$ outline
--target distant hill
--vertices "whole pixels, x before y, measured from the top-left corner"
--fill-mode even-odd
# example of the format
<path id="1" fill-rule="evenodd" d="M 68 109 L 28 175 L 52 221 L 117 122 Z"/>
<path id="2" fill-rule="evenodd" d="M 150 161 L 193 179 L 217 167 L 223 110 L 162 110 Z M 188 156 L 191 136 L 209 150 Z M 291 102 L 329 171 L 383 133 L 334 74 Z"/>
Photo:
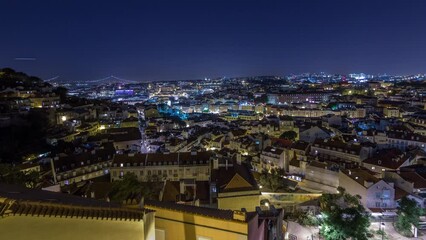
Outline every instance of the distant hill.
<path id="1" fill-rule="evenodd" d="M 30 76 L 22 72 L 17 72 L 14 70 L 10 68 L 3 68 L 1 69 L 0 70 L 0 89 L 12 88 L 21 87 L 25 89 L 30 88 L 38 87 L 51 86 L 50 84 L 45 82 L 41 79 L 37 77 L 33 76 Z"/>

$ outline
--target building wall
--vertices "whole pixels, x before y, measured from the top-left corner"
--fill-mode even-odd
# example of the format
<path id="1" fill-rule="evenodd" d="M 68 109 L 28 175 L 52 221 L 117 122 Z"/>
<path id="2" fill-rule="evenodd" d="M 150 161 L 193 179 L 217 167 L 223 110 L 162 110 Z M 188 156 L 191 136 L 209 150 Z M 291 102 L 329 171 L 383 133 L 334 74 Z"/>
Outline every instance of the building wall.
<path id="1" fill-rule="evenodd" d="M 242 195 L 237 197 L 236 193 L 219 193 L 219 195 L 217 199 L 218 203 L 218 208 L 220 209 L 241 210 L 241 208 L 246 208 L 247 211 L 255 211 L 255 207 L 260 205 L 260 192 L 258 191 L 252 191 L 248 192 L 238 192 L 238 195 Z"/>
<path id="2" fill-rule="evenodd" d="M 345 174 L 341 172 L 339 172 L 339 180 L 340 186 L 346 189 L 346 193 L 347 192 L 352 195 L 357 195 L 361 196 L 361 203 L 365 206 L 363 207 L 367 207 L 366 202 L 367 204 L 367 189 L 363 186 L 356 182 Z"/>
<path id="3" fill-rule="evenodd" d="M 394 199 L 395 199 L 395 191 L 394 187 L 383 181 L 380 181 L 375 184 L 369 187 L 367 191 L 367 193 L 366 206 L 370 208 L 392 208 L 396 207 Z M 388 192 L 386 194 L 387 198 L 383 198 L 385 190 L 386 191 Z"/>
<path id="4" fill-rule="evenodd" d="M 306 171 L 305 176 L 306 182 L 304 186 L 308 188 L 311 188 L 320 190 L 328 192 L 334 192 L 334 188 L 336 190 L 339 185 L 339 177 L 337 172 L 326 169 L 311 166 L 307 165 L 309 166 L 306 166 Z"/>
<path id="5" fill-rule="evenodd" d="M 13 216 L 9 216 L 4 218 L 0 219 L 0 227 L 1 239 L 9 239 L 20 240 L 35 239 L 54 240 L 58 239 L 65 240 L 70 240 L 81 239 L 88 240 L 92 239 L 95 240 L 102 239 L 106 240 L 113 239 L 140 240 L 155 240 L 155 236 L 151 233 L 144 234 L 144 221 L 123 221 L 91 219 L 80 218 L 60 217 Z M 152 233 L 155 226 L 153 222 L 150 226 Z M 146 234 L 148 238 L 144 238 Z"/>
<path id="6" fill-rule="evenodd" d="M 139 181 L 148 181 L 151 177 L 155 175 L 160 179 L 167 179 L 173 181 L 178 181 L 184 178 L 195 179 L 198 181 L 208 181 L 210 176 L 210 169 L 209 165 L 180 166 L 176 165 L 158 165 L 156 166 L 136 166 L 132 167 L 128 166 L 118 167 L 111 167 L 111 181 L 118 180 L 125 174 L 128 173 L 133 173 L 137 176 Z M 161 171 L 161 174 L 158 173 Z"/>
<path id="7" fill-rule="evenodd" d="M 263 168 L 269 170 L 273 168 L 286 168 L 284 167 L 288 164 L 285 163 L 285 153 L 283 150 L 282 154 L 279 155 L 270 153 L 269 152 L 265 152 L 260 155 L 260 160 L 264 162 L 265 163 L 265 167 L 264 165 Z M 275 165 L 272 168 L 271 164 Z"/>
<path id="8" fill-rule="evenodd" d="M 248 228 L 247 223 L 236 221 L 219 219 L 188 213 L 175 211 L 175 210 L 159 208 L 154 206 L 147 205 L 145 206 L 156 211 L 155 218 L 156 240 L 236 240 L 248 240 Z M 160 232 L 164 238 L 160 238 Z"/>
<path id="9" fill-rule="evenodd" d="M 383 181 L 380 181 L 367 187 L 361 185 L 354 180 L 349 177 L 340 171 L 339 176 L 340 182 L 340 186 L 346 189 L 346 191 L 352 195 L 361 195 L 361 203 L 367 208 L 395 208 L 395 203 L 394 199 L 395 197 L 395 191 L 393 186 Z M 386 199 L 383 198 L 383 191 L 388 189 L 388 198 Z"/>

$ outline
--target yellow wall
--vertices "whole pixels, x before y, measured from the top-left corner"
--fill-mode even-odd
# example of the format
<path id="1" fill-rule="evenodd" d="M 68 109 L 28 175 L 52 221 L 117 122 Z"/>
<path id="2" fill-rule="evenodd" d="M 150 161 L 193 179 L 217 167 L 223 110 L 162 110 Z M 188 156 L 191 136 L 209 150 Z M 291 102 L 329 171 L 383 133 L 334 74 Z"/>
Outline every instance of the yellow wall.
<path id="1" fill-rule="evenodd" d="M 154 206 L 146 205 L 145 207 L 155 210 L 155 226 L 156 230 L 164 230 L 165 234 L 164 240 L 198 240 L 197 237 L 204 237 L 213 240 L 245 240 L 249 238 L 247 237 L 248 231 L 248 223 L 231 220 L 225 220 L 208 217 L 161 208 Z M 157 235 L 156 239 L 161 240 Z"/>
<path id="2" fill-rule="evenodd" d="M 144 240 L 144 221 L 126 221 L 104 220 L 73 218 L 58 217 L 16 216 L 8 216 L 0 219 L 0 239 L 8 239 L 21 240 L 33 239 L 54 240 L 58 239 L 65 240 L 73 240 L 77 239 L 82 240 L 88 240 L 92 239 L 96 240 L 101 239 L 106 240 L 115 239 L 138 240 Z M 148 240 L 154 240 L 153 234 L 150 234 Z"/>
<path id="3" fill-rule="evenodd" d="M 255 207 L 260 205 L 260 195 L 255 195 L 253 196 L 248 196 L 232 197 L 222 198 L 220 197 L 216 200 L 218 200 L 218 208 L 220 209 L 241 210 L 241 208 L 245 208 L 248 211 L 255 211 Z"/>

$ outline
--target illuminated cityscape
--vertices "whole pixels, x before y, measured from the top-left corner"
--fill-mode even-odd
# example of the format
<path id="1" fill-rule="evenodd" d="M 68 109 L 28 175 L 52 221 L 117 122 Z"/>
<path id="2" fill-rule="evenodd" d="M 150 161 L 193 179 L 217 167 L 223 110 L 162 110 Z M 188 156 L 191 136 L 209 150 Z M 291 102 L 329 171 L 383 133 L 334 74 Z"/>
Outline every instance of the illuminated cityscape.
<path id="1" fill-rule="evenodd" d="M 421 40 L 426 38 L 426 3 L 419 1 L 360 1 L 359 5 L 330 0 L 298 2 L 212 1 L 170 1 L 130 3 L 37 3 L 9 2 L 5 9 L 21 9 L 0 16 L 9 37 L 0 39 L 0 45 L 5 47 L 0 60 L 0 239 L 48 239 L 235 240 L 261 240 L 426 239 L 426 48 Z"/>

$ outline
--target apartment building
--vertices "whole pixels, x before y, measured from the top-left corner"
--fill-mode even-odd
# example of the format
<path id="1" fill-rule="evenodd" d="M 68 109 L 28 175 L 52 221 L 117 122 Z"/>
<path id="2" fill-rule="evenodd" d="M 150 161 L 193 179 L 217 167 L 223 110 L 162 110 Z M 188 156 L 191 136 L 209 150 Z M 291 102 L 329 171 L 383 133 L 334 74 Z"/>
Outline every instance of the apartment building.
<path id="1" fill-rule="evenodd" d="M 347 163 L 356 164 L 360 164 L 363 160 L 367 158 L 372 154 L 373 148 L 372 146 L 364 146 L 358 143 L 346 143 L 341 140 L 335 139 L 318 139 L 311 145 L 311 155 L 316 156 L 322 159 L 327 160 L 343 163 L 342 164 L 343 167 Z"/>
<path id="2" fill-rule="evenodd" d="M 194 179 L 197 181 L 205 181 L 209 180 L 210 172 L 210 159 L 213 153 L 209 152 L 175 152 L 173 153 L 158 153 L 136 154 L 129 154 L 115 155 L 111 168 L 111 181 L 118 180 L 122 178 L 127 173 L 132 173 L 136 175 L 140 181 L 159 180 L 163 180 L 178 181 L 182 179 Z"/>
<path id="3" fill-rule="evenodd" d="M 105 143 L 99 147 L 89 151 L 85 150 L 81 150 L 77 153 L 72 155 L 60 154 L 51 160 L 55 181 L 62 186 L 80 182 L 108 174 L 115 152 L 114 147 L 112 143 Z"/>
<path id="4" fill-rule="evenodd" d="M 393 209 L 396 207 L 395 196 L 395 191 L 394 184 L 377 178 L 367 171 L 362 169 L 346 169 L 339 172 L 339 182 L 340 186 L 346 189 L 346 191 L 352 195 L 358 195 L 362 198 L 360 200 L 364 207 L 371 209 Z"/>

